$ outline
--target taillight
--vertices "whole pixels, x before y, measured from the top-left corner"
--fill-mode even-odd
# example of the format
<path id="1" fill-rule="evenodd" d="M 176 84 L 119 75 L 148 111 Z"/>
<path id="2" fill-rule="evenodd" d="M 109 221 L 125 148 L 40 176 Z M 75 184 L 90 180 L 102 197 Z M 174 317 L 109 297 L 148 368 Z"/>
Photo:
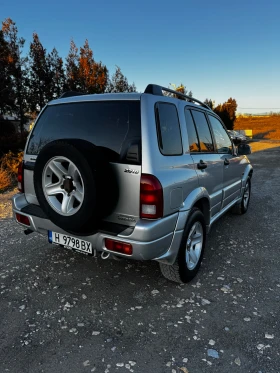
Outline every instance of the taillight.
<path id="1" fill-rule="evenodd" d="M 21 162 L 18 167 L 18 190 L 22 193 L 24 193 L 24 182 L 23 178 L 24 170 L 24 164 L 25 163 Z"/>
<path id="2" fill-rule="evenodd" d="M 150 219 L 157 219 L 163 217 L 163 195 L 162 186 L 158 179 L 155 176 L 147 174 L 142 174 L 140 184 L 140 217 Z"/>
<path id="3" fill-rule="evenodd" d="M 133 250 L 132 249 L 132 245 L 130 244 L 118 241 L 116 241 L 109 239 L 106 238 L 105 241 L 105 246 L 108 250 L 128 255 L 132 255 Z"/>
<path id="4" fill-rule="evenodd" d="M 16 218 L 18 222 L 25 225 L 30 226 L 30 222 L 28 217 L 27 216 L 16 213 Z"/>

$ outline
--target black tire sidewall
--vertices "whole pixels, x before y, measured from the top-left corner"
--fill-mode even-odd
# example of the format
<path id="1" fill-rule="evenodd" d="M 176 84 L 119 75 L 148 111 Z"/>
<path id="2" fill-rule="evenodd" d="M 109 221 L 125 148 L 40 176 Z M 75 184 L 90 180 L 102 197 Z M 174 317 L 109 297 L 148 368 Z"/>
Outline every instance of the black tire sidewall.
<path id="1" fill-rule="evenodd" d="M 206 226 L 204 217 L 201 211 L 197 208 L 193 208 L 190 213 L 189 217 L 184 230 L 183 236 L 180 247 L 177 259 L 179 267 L 180 278 L 183 283 L 186 283 L 192 280 L 196 275 L 200 267 L 204 252 L 206 240 Z M 190 230 L 195 222 L 200 222 L 202 226 L 203 230 L 203 243 L 200 258 L 197 264 L 194 269 L 190 270 L 187 266 L 185 258 L 186 252 L 186 243 Z"/>
<path id="2" fill-rule="evenodd" d="M 245 214 L 247 211 L 249 207 L 251 195 L 251 181 L 249 177 L 246 182 L 245 186 L 245 188 L 248 182 L 249 188 L 249 200 L 247 205 L 245 208 L 244 202 L 244 198 L 245 190 L 244 188 L 244 192 L 241 203 L 241 210 L 242 214 Z"/>
<path id="3" fill-rule="evenodd" d="M 39 204 L 48 217 L 54 224 L 67 231 L 77 232 L 83 229 L 83 227 L 91 221 L 93 225 L 97 218 L 96 211 L 96 184 L 94 174 L 94 168 L 74 145 L 63 141 L 56 141 L 45 146 L 37 157 L 34 172 L 34 187 Z M 76 213 L 68 217 L 61 215 L 52 208 L 48 202 L 45 196 L 42 185 L 42 177 L 44 169 L 49 160 L 57 156 L 66 157 L 75 164 L 79 171 L 83 180 L 84 192 L 84 199 L 80 208 Z"/>

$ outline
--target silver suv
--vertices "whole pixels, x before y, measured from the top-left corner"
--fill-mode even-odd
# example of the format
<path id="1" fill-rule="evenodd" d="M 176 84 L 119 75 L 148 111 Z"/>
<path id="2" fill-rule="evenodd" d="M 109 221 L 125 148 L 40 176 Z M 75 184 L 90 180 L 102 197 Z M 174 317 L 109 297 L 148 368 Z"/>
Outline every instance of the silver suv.
<path id="1" fill-rule="evenodd" d="M 155 260 L 159 262 L 162 274 L 170 280 L 186 283 L 196 275 L 200 266 L 206 241 L 206 234 L 214 222 L 229 209 L 234 208 L 241 215 L 248 210 L 253 169 L 246 155 L 250 153 L 250 146 L 246 144 L 234 145 L 220 119 L 209 107 L 198 100 L 160 86 L 149 84 L 144 93 L 83 95 L 72 92 L 65 93 L 59 99 L 52 101 L 42 110 L 28 139 L 18 177 L 20 193 L 13 197 L 13 210 L 16 221 L 25 228 L 25 233 L 39 232 L 50 242 L 90 255 L 99 255 L 105 259 L 111 255 L 140 260 Z"/>

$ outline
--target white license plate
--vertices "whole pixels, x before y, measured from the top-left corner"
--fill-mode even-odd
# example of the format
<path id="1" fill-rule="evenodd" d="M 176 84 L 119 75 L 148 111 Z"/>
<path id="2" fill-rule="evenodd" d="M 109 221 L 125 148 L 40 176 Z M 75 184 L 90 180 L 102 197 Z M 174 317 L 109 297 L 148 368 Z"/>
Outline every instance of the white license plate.
<path id="1" fill-rule="evenodd" d="M 63 245 L 64 247 L 73 249 L 74 250 L 87 254 L 92 255 L 93 253 L 92 245 L 90 242 L 74 237 L 59 233 L 50 231 L 48 233 L 49 242 L 51 243 Z"/>

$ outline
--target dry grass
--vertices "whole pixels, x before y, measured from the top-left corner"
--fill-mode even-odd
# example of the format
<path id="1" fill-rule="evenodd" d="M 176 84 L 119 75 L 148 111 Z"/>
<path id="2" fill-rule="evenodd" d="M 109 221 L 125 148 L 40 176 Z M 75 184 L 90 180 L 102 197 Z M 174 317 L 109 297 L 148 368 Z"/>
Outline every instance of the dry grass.
<path id="1" fill-rule="evenodd" d="M 267 139 L 280 140 L 280 115 L 273 115 L 269 116 L 240 116 L 236 119 L 234 127 L 235 130 L 241 130 L 252 129 L 253 133 L 253 139 Z"/>
<path id="2" fill-rule="evenodd" d="M 11 178 L 8 172 L 5 170 L 1 168 L 0 169 L 0 193 L 3 192 L 11 186 L 12 182 Z"/>
<path id="3" fill-rule="evenodd" d="M 17 172 L 19 163 L 22 161 L 23 156 L 23 152 L 18 153 L 14 153 L 10 152 L 6 154 L 0 159 L 0 193 L 1 193 L 9 188 L 15 184 L 17 176 Z"/>
<path id="4" fill-rule="evenodd" d="M 258 141 L 256 142 L 251 142 L 250 145 L 253 153 L 266 150 L 269 149 L 275 148 L 279 148 L 280 146 L 280 141 L 278 142 L 274 141 L 272 142 Z"/>

